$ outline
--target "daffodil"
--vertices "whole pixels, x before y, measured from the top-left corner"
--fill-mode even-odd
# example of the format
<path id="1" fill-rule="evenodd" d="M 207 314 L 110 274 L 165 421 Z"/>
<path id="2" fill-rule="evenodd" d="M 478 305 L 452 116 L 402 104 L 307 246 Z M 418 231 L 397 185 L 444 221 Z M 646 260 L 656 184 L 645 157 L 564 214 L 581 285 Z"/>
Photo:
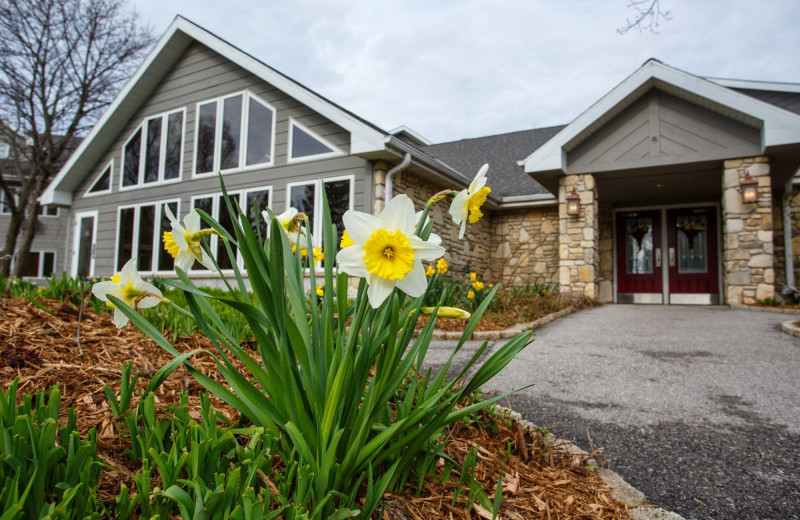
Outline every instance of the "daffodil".
<path id="1" fill-rule="evenodd" d="M 321 247 L 317 246 L 314 247 L 314 252 L 313 256 L 314 258 L 314 262 L 322 262 L 324 259 L 324 252 L 323 252 Z"/>
<path id="2" fill-rule="evenodd" d="M 425 273 L 426 276 L 429 277 L 433 276 L 436 272 L 436 271 L 432 265 L 429 265 L 426 270 Z"/>
<path id="3" fill-rule="evenodd" d="M 440 318 L 461 319 L 469 319 L 471 316 L 470 312 L 454 307 L 441 306 L 436 313 L 436 317 Z M 427 315 L 432 315 L 436 307 L 420 307 L 420 313 Z"/>
<path id="4" fill-rule="evenodd" d="M 470 290 L 467 294 L 466 297 L 469 299 L 473 299 L 475 298 L 475 294 L 474 291 Z"/>
<path id="5" fill-rule="evenodd" d="M 414 234 L 415 228 L 415 218 L 413 202 L 405 195 L 399 195 L 391 199 L 379 216 L 352 210 L 346 212 L 343 217 L 344 224 L 354 244 L 339 251 L 337 255 L 337 262 L 340 270 L 352 276 L 365 277 L 368 284 L 368 297 L 371 307 L 376 308 L 387 298 L 396 287 L 412 297 L 418 297 L 426 291 L 427 283 L 422 261 L 432 261 L 444 255 L 444 247 L 423 240 Z"/>
<path id="6" fill-rule="evenodd" d="M 155 307 L 160 301 L 165 301 L 158 289 L 150 283 L 143 281 L 136 268 L 136 259 L 132 258 L 125 264 L 120 272 L 114 275 L 110 281 L 98 282 L 92 286 L 92 293 L 103 302 L 111 303 L 108 299 L 109 295 L 115 296 L 134 309 Z M 129 320 L 119 307 L 114 307 L 114 323 L 120 329 L 127 324 Z"/>
<path id="7" fill-rule="evenodd" d="M 484 289 L 484 285 L 483 282 L 479 281 L 476 281 L 472 283 L 472 287 L 476 290 L 480 290 Z"/>
<path id="8" fill-rule="evenodd" d="M 462 239 L 465 233 L 467 219 L 472 223 L 477 222 L 483 215 L 480 209 L 491 190 L 486 185 L 486 173 L 488 170 L 488 164 L 485 164 L 478 172 L 468 188 L 459 192 L 452 201 L 449 212 L 455 224 L 460 224 L 460 230 L 459 239 Z"/>
<path id="9" fill-rule="evenodd" d="M 437 271 L 441 274 L 447 273 L 448 269 L 448 265 L 445 259 L 444 258 L 440 258 L 437 262 L 436 267 Z"/>
<path id="10" fill-rule="evenodd" d="M 166 204 L 165 209 L 172 226 L 172 232 L 164 232 L 163 239 L 165 249 L 175 260 L 175 266 L 184 271 L 188 271 L 193 266 L 195 259 L 212 272 L 215 268 L 211 259 L 203 250 L 201 245 L 203 236 L 218 233 L 212 229 L 201 229 L 201 218 L 198 212 L 194 209 L 184 217 L 184 223 L 182 226 Z"/>
<path id="11" fill-rule="evenodd" d="M 340 249 L 343 249 L 350 246 L 354 245 L 354 243 L 350 237 L 346 229 L 343 232 L 342 237 L 340 243 Z"/>
<path id="12" fill-rule="evenodd" d="M 324 295 L 324 287 L 321 285 L 317 285 L 316 288 L 316 295 L 319 297 L 323 297 Z"/>
<path id="13" fill-rule="evenodd" d="M 470 274 L 469 272 L 469 277 L 470 281 L 474 282 L 477 280 L 477 276 L 475 272 L 471 272 Z"/>
<path id="14" fill-rule="evenodd" d="M 306 229 L 300 224 L 306 216 L 293 207 L 290 207 L 283 213 L 275 217 L 289 240 L 290 244 L 295 245 L 299 242 L 301 247 L 301 253 L 307 256 L 307 251 L 303 252 L 307 246 Z M 266 210 L 261 212 L 264 219 L 269 225 L 270 219 L 269 213 Z M 293 246 L 293 253 L 296 250 Z"/>
<path id="15" fill-rule="evenodd" d="M 434 233 L 430 233 L 430 235 L 427 240 L 429 242 L 436 245 L 441 245 L 442 241 L 441 237 Z M 415 229 L 417 225 L 418 227 L 424 211 L 419 211 L 415 213 Z M 432 220 L 429 212 L 426 218 L 423 228 Z"/>

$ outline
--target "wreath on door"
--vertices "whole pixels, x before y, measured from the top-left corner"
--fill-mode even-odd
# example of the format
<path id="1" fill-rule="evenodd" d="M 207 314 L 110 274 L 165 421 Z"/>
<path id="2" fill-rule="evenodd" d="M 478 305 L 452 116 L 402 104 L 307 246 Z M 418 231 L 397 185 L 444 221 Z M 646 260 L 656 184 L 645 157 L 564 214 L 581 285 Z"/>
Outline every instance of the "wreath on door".
<path id="1" fill-rule="evenodd" d="M 701 232 L 705 231 L 705 223 L 701 220 L 686 220 L 677 224 L 678 229 L 683 232 L 687 239 L 689 248 L 694 250 L 694 243 L 696 238 Z"/>
<path id="2" fill-rule="evenodd" d="M 646 224 L 634 224 L 636 225 L 629 226 L 627 230 L 628 234 L 633 237 L 636 241 L 640 250 L 642 246 L 642 242 L 643 238 L 647 235 L 650 230 L 650 226 Z"/>

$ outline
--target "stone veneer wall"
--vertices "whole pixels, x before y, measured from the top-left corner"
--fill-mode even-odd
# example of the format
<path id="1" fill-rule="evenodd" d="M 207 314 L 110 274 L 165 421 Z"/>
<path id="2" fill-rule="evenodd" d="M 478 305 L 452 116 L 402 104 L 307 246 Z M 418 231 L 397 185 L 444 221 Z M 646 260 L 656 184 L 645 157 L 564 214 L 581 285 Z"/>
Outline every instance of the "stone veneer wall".
<path id="1" fill-rule="evenodd" d="M 613 207 L 608 204 L 599 206 L 598 224 L 600 233 L 598 246 L 600 259 L 599 270 L 597 279 L 598 287 L 598 291 L 597 298 L 604 303 L 613 303 L 613 287 L 614 282 L 613 275 Z"/>
<path id="2" fill-rule="evenodd" d="M 773 190 L 773 196 L 775 203 L 773 207 L 773 226 L 775 257 L 775 291 L 778 295 L 786 281 L 785 256 L 782 207 L 783 203 L 783 196 L 782 189 Z M 792 247 L 795 281 L 795 287 L 800 284 L 800 186 L 794 185 L 792 190 L 790 209 L 792 226 L 791 232 L 792 240 Z"/>
<path id="3" fill-rule="evenodd" d="M 722 214 L 723 220 L 723 280 L 726 304 L 752 304 L 757 299 L 774 297 L 775 267 L 773 232 L 773 218 L 772 193 L 769 161 L 767 157 L 761 156 L 753 158 L 730 160 L 724 162 Z M 747 173 L 758 182 L 758 202 L 751 204 L 742 204 L 739 186 Z"/>
<path id="4" fill-rule="evenodd" d="M 528 283 L 544 283 L 549 285 L 558 284 L 558 208 L 553 206 L 495 212 L 491 214 L 492 240 L 492 279 L 510 285 L 524 285 Z"/>
<path id="5" fill-rule="evenodd" d="M 481 279 L 494 281 L 490 267 L 491 245 L 491 212 L 484 211 L 484 217 L 474 224 L 467 223 L 466 232 L 462 241 L 458 238 L 460 227 L 454 224 L 448 212 L 449 206 L 448 201 L 441 201 L 433 206 L 430 215 L 434 222 L 433 231 L 443 239 L 443 245 L 447 251 L 444 257 L 451 271 L 458 273 L 476 272 Z M 438 185 L 406 170 L 393 175 L 393 195 L 405 194 L 413 200 L 417 211 L 421 210 L 432 195 L 453 186 Z"/>
<path id="6" fill-rule="evenodd" d="M 565 175 L 559 178 L 559 282 L 561 292 L 579 293 L 591 298 L 598 297 L 598 269 L 600 260 L 598 222 L 598 198 L 596 182 L 592 174 Z M 580 198 L 580 210 L 578 216 L 568 216 L 566 210 L 566 196 L 574 190 Z"/>

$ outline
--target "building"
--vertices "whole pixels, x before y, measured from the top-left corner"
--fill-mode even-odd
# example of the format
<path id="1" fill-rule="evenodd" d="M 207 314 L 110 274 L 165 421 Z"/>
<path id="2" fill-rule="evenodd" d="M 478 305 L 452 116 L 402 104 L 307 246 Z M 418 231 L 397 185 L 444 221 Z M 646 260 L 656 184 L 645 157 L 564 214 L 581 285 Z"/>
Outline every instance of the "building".
<path id="1" fill-rule="evenodd" d="M 42 196 L 42 203 L 69 209 L 70 225 L 63 241 L 63 267 L 73 275 L 108 276 L 135 255 L 142 273 L 171 275 L 172 262 L 159 243 L 169 225 L 165 215 L 167 205 L 177 215 L 199 206 L 226 224 L 216 171 L 221 171 L 227 187 L 253 221 L 257 221 L 256 205 L 270 207 L 278 214 L 291 205 L 309 214 L 314 228 L 319 228 L 320 193 L 327 192 L 336 222 L 347 209 L 377 212 L 394 193 L 406 193 L 420 204 L 442 188 L 464 188 L 484 161 L 491 164 L 487 216 L 468 228 L 468 240 L 461 241 L 443 206 L 434 212 L 436 231 L 444 237 L 452 269 L 479 272 L 486 279 L 515 283 L 542 282 L 607 301 L 655 303 L 747 303 L 776 295 L 786 280 L 781 209 L 792 209 L 792 179 L 800 164 L 800 85 L 703 79 L 651 59 L 569 125 L 433 145 L 408 127 L 385 132 L 189 21 L 179 16 Z M 742 190 L 755 186 L 756 202 L 743 202 Z M 191 274 L 201 279 L 212 275 L 199 269 Z M 210 247 L 223 251 L 214 237 Z"/>

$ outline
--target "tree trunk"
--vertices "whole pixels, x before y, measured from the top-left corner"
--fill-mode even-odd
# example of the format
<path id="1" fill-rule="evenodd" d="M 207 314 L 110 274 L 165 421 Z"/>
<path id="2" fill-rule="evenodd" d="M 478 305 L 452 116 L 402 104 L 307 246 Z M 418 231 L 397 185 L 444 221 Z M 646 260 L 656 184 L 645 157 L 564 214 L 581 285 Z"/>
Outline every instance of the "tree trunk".
<path id="1" fill-rule="evenodd" d="M 37 201 L 29 209 L 22 231 L 21 242 L 17 248 L 16 259 L 12 273 L 12 277 L 20 278 L 25 270 L 25 268 L 32 244 L 34 238 L 37 230 L 39 206 Z"/>
<path id="2" fill-rule="evenodd" d="M 10 268 L 16 246 L 17 238 L 19 234 L 22 223 L 21 220 L 15 212 L 11 216 L 3 250 L 0 253 L 0 275 L 7 277 L 10 275 Z"/>

